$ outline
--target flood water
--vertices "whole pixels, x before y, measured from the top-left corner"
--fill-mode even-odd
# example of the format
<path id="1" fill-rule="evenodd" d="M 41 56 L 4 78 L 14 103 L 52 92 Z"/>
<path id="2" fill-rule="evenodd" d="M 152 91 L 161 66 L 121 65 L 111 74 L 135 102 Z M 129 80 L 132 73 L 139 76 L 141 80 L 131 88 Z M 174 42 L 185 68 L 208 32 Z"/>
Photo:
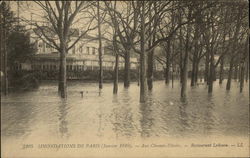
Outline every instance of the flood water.
<path id="1" fill-rule="evenodd" d="M 244 148 L 225 148 L 209 152 L 210 156 L 220 155 L 225 157 L 224 153 L 229 153 L 236 150 L 244 156 L 249 154 L 248 150 L 249 124 L 249 86 L 246 82 L 243 93 L 239 93 L 239 84 L 234 80 L 230 91 L 225 91 L 226 81 L 221 85 L 215 82 L 212 94 L 208 94 L 206 85 L 201 84 L 194 88 L 188 86 L 186 102 L 180 99 L 180 86 L 179 81 L 174 81 L 174 89 L 171 85 L 165 85 L 164 81 L 155 81 L 153 91 L 148 93 L 148 99 L 146 103 L 139 103 L 139 87 L 136 82 L 132 83 L 129 89 L 123 88 L 123 83 L 119 83 L 119 94 L 113 95 L 113 87 L 112 83 L 104 83 L 103 88 L 100 92 L 98 88 L 98 83 L 86 83 L 79 81 L 72 81 L 68 82 L 68 96 L 67 100 L 59 98 L 57 90 L 57 82 L 47 82 L 42 83 L 39 89 L 32 91 L 11 93 L 6 97 L 1 97 L 1 132 L 3 155 L 11 157 L 21 156 L 26 157 L 61 157 L 67 155 L 71 157 L 73 153 L 77 157 L 81 155 L 92 157 L 102 157 L 110 153 L 109 157 L 117 157 L 117 154 L 122 156 L 123 151 L 118 148 L 115 150 L 67 150 L 53 151 L 49 149 L 43 150 L 39 148 L 39 144 L 44 143 L 72 143 L 76 142 L 85 143 L 115 143 L 119 142 L 132 144 L 134 146 L 136 142 L 142 142 L 147 141 L 151 143 L 158 139 L 164 142 L 180 143 L 186 139 L 193 138 L 197 139 L 198 144 L 202 139 L 204 143 L 213 140 L 220 143 L 227 139 L 233 143 L 244 142 Z M 127 152 L 133 156 L 138 155 L 138 152 L 155 157 L 165 155 L 177 153 L 184 154 L 177 149 L 173 151 L 172 149 L 158 148 L 154 150 L 144 150 L 137 147 Z M 185 152 L 186 156 L 193 156 L 194 152 L 199 156 L 205 153 L 206 149 L 192 151 L 192 147 L 189 152 Z M 24 144 L 30 144 L 31 150 L 24 149 Z M 81 96 L 81 91 L 83 91 L 83 96 Z"/>
<path id="2" fill-rule="evenodd" d="M 6 97 L 1 97 L 1 105 L 2 137 L 3 141 L 18 139 L 24 140 L 28 138 L 43 137 L 49 138 L 68 139 L 75 137 L 97 137 L 111 139 L 128 138 L 139 137 L 143 138 L 154 137 L 193 137 L 217 135 L 240 136 L 248 136 L 249 122 L 249 97 L 248 84 L 246 84 L 243 93 L 239 93 L 238 82 L 233 82 L 230 92 L 225 91 L 226 81 L 221 86 L 215 81 L 213 94 L 208 94 L 207 89 L 205 85 L 199 85 L 195 88 L 188 87 L 188 98 L 185 102 L 180 100 L 180 86 L 177 80 L 174 84 L 174 87 L 165 85 L 164 81 L 155 81 L 153 91 L 148 94 L 148 101 L 144 104 L 139 104 L 139 88 L 136 83 L 131 83 L 130 89 L 124 89 L 122 83 L 119 84 L 119 94 L 113 95 L 112 90 L 113 86 L 112 83 L 105 83 L 100 94 L 97 83 L 86 83 L 78 81 L 68 82 L 68 97 L 66 101 L 59 98 L 57 91 L 57 82 L 43 83 L 38 90 L 27 92 L 17 93 L 13 93 Z M 82 98 L 80 92 L 84 90 Z"/>

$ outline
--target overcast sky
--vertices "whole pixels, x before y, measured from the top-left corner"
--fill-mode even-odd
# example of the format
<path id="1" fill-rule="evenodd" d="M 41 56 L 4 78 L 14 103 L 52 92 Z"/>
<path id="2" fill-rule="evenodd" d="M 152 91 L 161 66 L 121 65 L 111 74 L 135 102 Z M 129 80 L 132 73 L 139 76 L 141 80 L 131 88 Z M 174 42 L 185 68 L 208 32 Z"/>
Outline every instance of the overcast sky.
<path id="1" fill-rule="evenodd" d="M 40 21 L 38 22 L 46 21 L 41 17 L 44 15 L 43 11 L 40 6 L 35 3 L 36 2 L 28 1 L 20 1 L 19 4 L 19 16 L 21 19 L 31 21 L 31 18 L 33 22 L 36 21 Z M 73 24 L 73 27 L 79 28 L 83 31 L 86 27 L 89 21 L 90 20 L 85 19 L 82 19 L 82 20 L 78 22 Z M 18 15 L 18 2 L 12 1 L 9 2 L 12 11 L 14 12 L 17 17 Z M 84 13 L 82 14 L 76 18 L 76 19 L 84 17 L 88 16 L 88 14 L 86 13 Z M 96 35 L 97 33 L 97 28 L 96 30 L 91 31 L 87 34 Z M 97 22 L 95 19 L 92 24 L 96 26 Z M 104 28 L 107 30 L 107 26 L 101 26 Z M 55 2 L 52 2 L 52 6 L 53 4 Z M 112 31 L 111 29 L 108 30 Z M 31 27 L 29 26 L 28 26 L 29 28 Z"/>

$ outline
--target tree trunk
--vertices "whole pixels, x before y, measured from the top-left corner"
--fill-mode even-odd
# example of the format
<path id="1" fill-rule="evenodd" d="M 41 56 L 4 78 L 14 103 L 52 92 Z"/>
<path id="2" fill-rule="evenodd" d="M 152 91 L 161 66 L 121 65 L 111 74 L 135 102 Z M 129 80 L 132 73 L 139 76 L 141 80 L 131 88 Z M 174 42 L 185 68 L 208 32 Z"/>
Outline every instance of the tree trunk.
<path id="1" fill-rule="evenodd" d="M 2 26 L 1 31 L 2 40 L 1 38 L 2 47 L 4 47 L 0 49 L 2 49 L 4 58 L 3 57 L 4 64 L 3 62 L 4 78 L 4 95 L 7 95 L 8 93 L 8 71 L 7 58 L 8 60 L 7 55 L 7 33 L 6 29 L 7 31 L 6 24 L 6 17 L 4 16 L 2 17 L 1 15 L 1 21 L 3 17 L 3 25 L 0 26 Z"/>
<path id="2" fill-rule="evenodd" d="M 241 75 L 242 77 L 241 72 L 242 69 L 240 64 L 239 63 L 238 69 L 238 73 L 237 77 L 239 84 L 241 81 Z"/>
<path id="3" fill-rule="evenodd" d="M 148 63 L 147 76 L 148 90 L 152 90 L 153 88 L 153 65 L 154 57 L 154 53 L 152 50 L 150 53 L 149 51 L 148 58 Z"/>
<path id="4" fill-rule="evenodd" d="M 140 102 L 142 103 L 146 101 L 146 93 L 147 89 L 146 88 L 147 84 L 146 65 L 147 60 L 146 60 L 145 43 L 145 14 L 144 16 L 145 10 L 144 1 L 142 1 L 142 5 L 141 22 L 141 45 L 140 62 Z"/>
<path id="5" fill-rule="evenodd" d="M 186 89 L 187 85 L 188 71 L 188 50 L 186 50 L 184 58 L 183 69 L 182 81 L 181 92 L 181 98 L 184 98 L 185 100 L 186 96 Z"/>
<path id="6" fill-rule="evenodd" d="M 165 79 L 165 83 L 168 84 L 169 84 L 170 78 L 170 41 L 169 39 L 167 43 L 166 58 L 166 66 Z"/>
<path id="7" fill-rule="evenodd" d="M 100 13 L 99 4 L 99 0 L 97 3 L 98 6 L 97 7 L 98 25 L 98 32 L 99 46 L 98 50 L 99 54 L 99 89 L 102 89 L 103 87 L 103 74 L 102 59 L 102 47 L 101 32 L 101 24 Z"/>
<path id="8" fill-rule="evenodd" d="M 61 78 L 60 83 L 60 90 L 61 96 L 62 98 L 66 98 L 67 96 L 67 81 L 66 66 L 66 50 L 65 45 L 63 42 L 61 45 L 62 49 L 61 49 L 62 51 L 60 53 L 60 60 L 61 72 L 60 76 L 61 74 L 60 80 Z"/>
<path id="9" fill-rule="evenodd" d="M 4 94 L 7 95 L 8 95 L 8 65 L 7 61 L 8 59 L 7 54 L 8 56 L 7 51 L 7 44 L 8 43 L 4 42 L 4 55 L 5 53 L 4 57 L 5 55 L 4 64 L 4 74 L 5 82 L 5 86 L 4 91 L 5 89 Z M 4 38 L 6 42 L 7 40 L 6 33 L 6 29 L 4 29 Z"/>
<path id="10" fill-rule="evenodd" d="M 196 60 L 197 58 L 195 53 L 194 52 L 192 64 L 192 68 L 191 81 L 191 86 L 192 88 L 195 84 L 195 82 L 196 68 L 197 68 L 196 63 L 197 65 Z"/>
<path id="11" fill-rule="evenodd" d="M 196 67 L 195 71 L 196 69 L 195 74 L 195 80 L 194 78 L 196 84 L 198 82 L 199 70 L 199 62 L 201 61 L 197 60 Z"/>
<path id="12" fill-rule="evenodd" d="M 222 57 L 220 63 L 220 67 L 219 80 L 219 84 L 222 84 L 224 77 L 223 75 L 224 71 L 224 57 Z"/>
<path id="13" fill-rule="evenodd" d="M 241 65 L 241 66 L 240 70 L 241 68 L 240 73 L 240 94 L 243 90 L 244 84 L 244 80 L 245 66 L 243 62 Z"/>
<path id="14" fill-rule="evenodd" d="M 243 68 L 247 71 L 242 73 L 247 73 L 243 76 L 245 76 L 245 81 L 247 82 L 248 81 L 249 73 L 249 34 L 246 41 L 245 54 L 246 54 L 245 57 L 245 61 L 246 59 L 245 64 L 245 68 Z M 244 81 L 244 78 L 243 79 Z"/>
<path id="15" fill-rule="evenodd" d="M 209 73 L 208 82 L 209 83 L 208 86 L 208 93 L 212 93 L 213 89 L 213 85 L 215 72 L 214 60 L 214 56 L 213 49 L 210 54 L 211 54 L 210 61 L 210 69 Z"/>
<path id="16" fill-rule="evenodd" d="M 180 62 L 179 60 L 180 70 L 180 83 L 182 83 L 183 75 L 183 62 L 182 51 L 180 51 L 180 60 L 179 58 Z M 180 45 L 181 45 L 181 44 L 180 43 Z"/>
<path id="17" fill-rule="evenodd" d="M 137 78 L 138 77 L 137 85 L 139 86 L 140 84 L 140 66 L 138 64 L 137 68 L 138 74 Z"/>
<path id="18" fill-rule="evenodd" d="M 231 58 L 229 70 L 228 74 L 228 78 L 226 88 L 226 90 L 230 90 L 231 86 L 231 82 L 232 76 L 233 67 L 234 65 L 233 64 L 234 60 L 233 59 L 235 58 Z"/>
<path id="19" fill-rule="evenodd" d="M 206 56 L 205 67 L 204 78 L 204 82 L 207 82 L 208 85 L 208 80 L 209 66 L 209 54 L 210 53 L 206 52 Z"/>
<path id="20" fill-rule="evenodd" d="M 148 53 L 147 60 L 148 58 L 147 62 L 148 66 L 147 64 L 147 81 L 148 89 L 150 92 L 153 88 L 153 80 L 154 64 L 154 49 L 149 52 Z M 156 19 L 158 18 L 154 18 L 154 21 L 151 23 L 153 24 L 149 23 L 149 28 L 147 36 L 149 36 L 150 37 L 148 41 L 148 47 L 151 47 L 152 43 L 155 42 L 155 38 L 156 34 L 155 30 L 152 29 L 155 27 L 156 27 Z M 149 19 L 152 19 L 152 12 L 149 12 Z M 155 8 L 153 9 L 156 9 L 156 2 L 154 2 L 154 6 Z M 151 8 L 151 4 L 149 7 L 149 11 Z M 155 11 L 156 13 L 156 10 Z M 151 33 L 153 34 L 150 34 Z"/>
<path id="21" fill-rule="evenodd" d="M 241 69 L 242 71 L 240 64 L 238 67 L 238 75 L 237 78 L 239 83 L 241 80 L 241 75 L 242 77 L 241 73 Z"/>
<path id="22" fill-rule="evenodd" d="M 193 56 L 192 67 L 191 82 L 191 87 L 193 87 L 195 85 L 197 76 L 197 71 L 198 55 L 198 41 L 200 34 L 198 22 L 199 20 L 197 15 L 195 22 L 196 20 L 195 26 L 194 41 L 194 51 Z"/>
<path id="23" fill-rule="evenodd" d="M 245 81 L 248 82 L 249 74 L 249 61 L 247 61 L 246 68 L 246 74 Z"/>
<path id="24" fill-rule="evenodd" d="M 61 75 L 62 77 L 61 72 L 62 74 L 62 65 L 61 67 L 62 63 L 62 58 L 61 60 L 62 56 L 60 54 L 60 59 L 58 67 L 59 66 L 58 72 L 59 70 L 58 75 L 58 82 L 59 80 L 58 85 L 58 93 L 60 93 L 62 88 L 61 79 L 62 81 Z"/>
<path id="25" fill-rule="evenodd" d="M 189 39 L 191 27 L 190 24 L 188 24 L 187 29 L 186 37 L 185 52 L 184 58 L 183 69 L 183 76 L 181 88 L 181 97 L 182 99 L 186 99 L 187 95 L 186 94 L 187 83 L 188 73 L 188 62 L 189 56 L 190 46 L 189 42 L 190 38 Z M 189 13 L 190 15 L 190 11 L 189 9 Z"/>
<path id="26" fill-rule="evenodd" d="M 234 64 L 236 64 L 234 68 L 234 80 L 237 80 L 238 78 L 238 63 L 238 62 Z"/>
<path id="27" fill-rule="evenodd" d="M 246 66 L 245 64 L 246 68 L 246 76 L 245 74 L 246 78 L 245 76 L 245 81 L 248 82 L 249 74 L 249 35 L 248 35 L 246 43 L 246 59 L 245 57 L 246 61 Z"/>
<path id="28" fill-rule="evenodd" d="M 214 64 L 213 67 L 213 81 L 216 81 L 217 77 L 216 76 L 216 68 Z"/>
<path id="29" fill-rule="evenodd" d="M 174 88 L 174 69 L 172 68 L 171 74 L 172 82 L 172 88 Z M 172 66 L 173 67 L 173 64 Z"/>
<path id="30" fill-rule="evenodd" d="M 130 48 L 126 50 L 125 55 L 125 60 L 124 75 L 124 87 L 127 88 L 130 86 Z"/>
<path id="31" fill-rule="evenodd" d="M 175 68 L 174 57 L 173 55 L 175 50 L 175 45 L 173 40 L 172 45 L 172 69 L 171 73 L 172 81 L 172 88 L 174 88 L 174 72 Z"/>
<path id="32" fill-rule="evenodd" d="M 183 54 L 182 52 L 183 48 L 182 50 L 183 46 L 183 42 L 182 37 L 183 39 L 182 31 L 182 27 L 180 27 L 179 32 L 179 36 L 180 34 L 179 39 L 179 49 L 180 47 L 179 52 L 180 50 L 179 55 L 180 53 L 179 60 L 179 64 L 180 72 L 179 70 L 180 74 L 180 83 L 182 83 L 183 75 Z M 178 9 L 179 14 L 178 17 L 179 15 L 178 20 L 179 22 L 177 23 L 181 24 L 182 22 L 182 11 Z"/>
<path id="33" fill-rule="evenodd" d="M 240 94 L 243 90 L 244 84 L 245 74 L 246 76 L 246 82 L 247 80 L 248 73 L 249 63 L 249 35 L 246 40 L 245 47 L 244 56 L 243 54 L 243 59 L 240 60 L 242 60 L 240 66 L 241 66 L 241 70 L 240 73 L 241 71 L 240 84 Z M 248 70 L 245 71 L 245 69 L 246 69 Z M 245 73 L 246 72 L 246 75 Z"/>
<path id="34" fill-rule="evenodd" d="M 1 66 L 0 68 L 1 72 L 4 72 L 4 63 L 3 65 L 4 61 L 4 52 L 3 47 L 4 43 L 3 32 L 3 25 L 0 25 L 1 29 L 0 27 L 0 40 L 1 38 L 0 43 L 0 51 L 1 59 L 0 57 L 1 64 L 0 62 Z M 1 88 L 1 93 L 4 92 L 4 83 L 3 83 L 4 81 L 2 77 L 2 73 L 1 76 L 1 82 L 0 80 Z M 4 17 L 0 16 L 0 21 L 4 20 L 2 18 Z M 0 11 L 2 11 L 1 9 Z"/>
<path id="35" fill-rule="evenodd" d="M 140 60 L 141 64 L 140 71 L 141 72 L 140 75 L 140 102 L 145 102 L 146 100 L 146 92 L 147 82 L 146 67 L 146 57 L 144 49 L 142 47 L 142 51 L 140 56 Z M 143 41 L 142 43 L 144 43 Z"/>
<path id="36" fill-rule="evenodd" d="M 8 68 L 7 59 L 8 61 L 7 57 L 7 53 L 6 42 L 3 43 L 5 43 L 4 46 L 4 52 L 5 56 L 4 63 L 4 72 L 5 86 L 4 91 L 5 89 L 4 94 L 7 95 L 8 95 Z"/>
<path id="37" fill-rule="evenodd" d="M 103 74 L 102 59 L 102 53 L 100 45 L 99 47 L 99 89 L 102 89 L 103 87 Z"/>
<path id="38" fill-rule="evenodd" d="M 118 78 L 119 66 L 118 68 L 119 64 L 119 56 L 116 52 L 115 64 L 114 73 L 114 81 L 113 94 L 117 94 L 118 90 Z"/>

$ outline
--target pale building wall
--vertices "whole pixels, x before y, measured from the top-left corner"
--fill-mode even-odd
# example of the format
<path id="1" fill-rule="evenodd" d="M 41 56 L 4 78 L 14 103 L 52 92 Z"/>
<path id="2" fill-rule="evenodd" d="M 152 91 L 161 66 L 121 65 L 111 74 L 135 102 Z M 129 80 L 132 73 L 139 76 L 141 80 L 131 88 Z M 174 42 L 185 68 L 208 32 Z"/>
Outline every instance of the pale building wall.
<path id="1" fill-rule="evenodd" d="M 99 67 L 99 62 L 98 49 L 99 45 L 98 40 L 92 40 L 88 39 L 84 38 L 86 39 L 82 39 L 75 44 L 75 46 L 68 51 L 67 57 L 71 57 L 75 59 L 74 61 L 68 60 L 67 58 L 67 64 L 71 67 L 77 67 L 77 65 L 84 67 L 85 70 L 87 67 L 92 69 L 96 67 Z M 36 54 L 46 55 L 47 53 L 48 57 L 53 54 L 51 53 L 59 52 L 54 48 L 53 48 L 47 44 L 34 33 L 32 34 L 31 32 L 31 42 L 35 42 L 37 50 Z M 46 69 L 59 69 L 59 61 L 52 61 L 48 59 L 48 60 L 36 62 L 37 63 L 32 63 L 32 68 L 37 69 L 41 68 L 41 69 L 45 70 Z M 104 48 L 105 46 L 105 42 L 103 42 L 103 46 L 102 50 L 103 54 L 103 65 L 104 69 L 113 69 L 115 65 L 115 56 L 108 54 L 107 55 Z M 136 58 L 132 58 L 130 59 L 131 69 L 136 69 L 137 67 L 137 60 Z M 124 58 L 120 57 L 119 62 L 119 68 L 124 68 Z M 71 41 L 68 46 L 71 46 L 74 41 L 75 41 L 77 37 L 72 37 Z M 55 39 L 57 44 L 58 42 L 59 44 L 59 39 Z"/>

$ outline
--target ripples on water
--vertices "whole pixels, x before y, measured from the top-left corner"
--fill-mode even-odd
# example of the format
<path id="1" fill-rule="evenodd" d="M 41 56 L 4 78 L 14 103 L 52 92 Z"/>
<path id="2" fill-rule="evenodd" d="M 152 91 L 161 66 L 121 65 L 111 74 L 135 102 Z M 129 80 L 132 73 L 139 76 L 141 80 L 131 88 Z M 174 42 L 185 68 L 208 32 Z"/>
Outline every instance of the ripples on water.
<path id="1" fill-rule="evenodd" d="M 214 89 L 213 94 L 208 94 L 207 89 L 205 85 L 200 85 L 195 88 L 188 87 L 188 97 L 186 101 L 180 101 L 180 86 L 177 80 L 174 84 L 174 88 L 165 85 L 164 81 L 158 81 L 154 83 L 153 92 L 149 92 L 147 102 L 143 104 L 139 103 L 139 88 L 136 83 L 132 83 L 129 89 L 124 89 L 122 83 L 119 84 L 119 92 L 116 96 L 112 94 L 113 85 L 109 83 L 104 84 L 104 87 L 99 94 L 98 83 L 69 82 L 68 89 L 68 96 L 67 101 L 59 98 L 57 92 L 57 83 L 43 83 L 39 89 L 35 91 L 18 93 L 13 93 L 6 97 L 2 97 L 1 102 L 2 135 L 4 139 L 12 138 L 14 139 L 19 138 L 24 139 L 30 137 L 38 137 L 43 136 L 49 138 L 67 139 L 72 137 L 85 138 L 92 136 L 110 139 L 123 138 L 133 138 L 140 137 L 144 138 L 151 137 L 192 137 L 218 135 L 241 136 L 247 136 L 249 127 L 249 114 L 249 97 L 248 84 L 246 84 L 243 93 L 239 93 L 238 83 L 234 82 L 230 92 L 225 91 L 226 81 L 220 87 L 217 81 L 214 84 Z M 84 91 L 82 99 L 79 91 Z"/>

